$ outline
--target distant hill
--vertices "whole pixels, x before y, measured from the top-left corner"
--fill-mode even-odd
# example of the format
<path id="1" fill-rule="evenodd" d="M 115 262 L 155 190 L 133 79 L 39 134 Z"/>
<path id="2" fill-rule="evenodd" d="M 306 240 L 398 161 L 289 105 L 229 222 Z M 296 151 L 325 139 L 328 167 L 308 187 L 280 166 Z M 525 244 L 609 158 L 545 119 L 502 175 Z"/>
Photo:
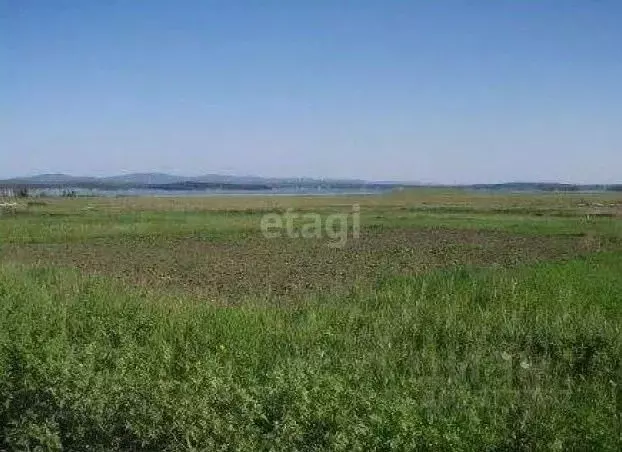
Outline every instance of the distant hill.
<path id="1" fill-rule="evenodd" d="M 51 189 L 71 189 L 76 188 L 105 190 L 126 189 L 144 189 L 197 191 L 210 189 L 227 190 L 266 190 L 281 189 L 296 190 L 300 189 L 339 190 L 365 190 L 384 191 L 402 187 L 412 187 L 455 188 L 490 191 L 530 191 L 549 192 L 554 191 L 565 192 L 588 191 L 622 191 L 622 185 L 604 185 L 594 184 L 588 185 L 553 183 L 514 182 L 494 184 L 449 185 L 435 184 L 421 184 L 413 182 L 378 181 L 368 181 L 357 179 L 274 178 L 268 178 L 256 176 L 240 176 L 213 174 L 189 177 L 153 172 L 155 173 L 134 173 L 105 177 L 80 177 L 63 174 L 45 174 L 0 180 L 0 187 Z"/>
<path id="2" fill-rule="evenodd" d="M 42 174 L 40 175 L 14 178 L 2 181 L 0 183 L 7 185 L 12 184 L 18 185 L 25 184 L 64 184 L 96 182 L 98 179 L 94 177 L 79 177 L 62 174 Z"/>
<path id="3" fill-rule="evenodd" d="M 0 181 L 1 185 L 81 185 L 85 184 L 94 185 L 150 186 L 155 185 L 159 186 L 170 184 L 207 184 L 245 185 L 264 185 L 268 186 L 279 185 L 306 185 L 329 184 L 363 185 L 368 182 L 361 180 L 316 179 L 308 178 L 267 178 L 256 176 L 240 176 L 213 174 L 208 174 L 188 177 L 172 175 L 164 173 L 131 173 L 106 177 L 79 177 L 63 174 L 45 174 L 33 176 L 16 178 Z"/>
<path id="4" fill-rule="evenodd" d="M 132 173 L 128 174 L 100 178 L 96 179 L 100 182 L 112 184 L 150 185 L 180 183 L 188 180 L 187 177 L 178 176 L 162 173 Z"/>

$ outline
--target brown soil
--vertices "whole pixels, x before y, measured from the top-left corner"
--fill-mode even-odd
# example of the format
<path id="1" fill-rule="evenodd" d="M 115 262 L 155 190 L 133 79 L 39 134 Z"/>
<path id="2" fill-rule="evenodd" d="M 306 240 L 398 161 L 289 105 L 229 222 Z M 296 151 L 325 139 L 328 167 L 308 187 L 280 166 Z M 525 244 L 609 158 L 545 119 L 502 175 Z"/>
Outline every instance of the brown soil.
<path id="1" fill-rule="evenodd" d="M 237 241 L 215 243 L 192 238 L 166 239 L 161 243 L 145 241 L 118 243 L 107 241 L 61 244 L 5 246 L 0 260 L 75 267 L 89 274 L 100 274 L 117 278 L 125 282 L 156 290 L 191 292 L 205 297 L 226 298 L 248 295 L 293 295 L 314 292 L 340 291 L 357 283 L 369 284 L 384 274 L 409 275 L 435 268 L 459 265 L 485 266 L 496 265 L 508 266 L 536 261 L 567 258 L 593 250 L 595 244 L 580 237 L 537 237 L 515 236 L 499 232 L 443 229 L 364 231 L 359 239 L 350 238 L 344 248 L 330 248 L 327 240 L 307 239 L 267 239 L 257 236 L 243 238 Z"/>

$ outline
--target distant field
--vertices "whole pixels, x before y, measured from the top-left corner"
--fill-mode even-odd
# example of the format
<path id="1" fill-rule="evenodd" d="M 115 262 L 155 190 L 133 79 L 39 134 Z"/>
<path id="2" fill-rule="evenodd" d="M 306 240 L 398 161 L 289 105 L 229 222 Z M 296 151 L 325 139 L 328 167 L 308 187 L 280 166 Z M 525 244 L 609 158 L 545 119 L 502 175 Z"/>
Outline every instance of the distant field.
<path id="1" fill-rule="evenodd" d="M 621 450 L 622 442 L 622 194 L 509 194 L 419 189 L 381 195 L 318 197 L 96 198 L 0 200 L 0 300 L 0 401 L 0 450 L 117 450 Z M 360 235 L 356 239 L 351 228 L 342 247 L 333 247 L 335 238 L 265 238 L 259 227 L 265 214 L 352 215 L 354 205 L 360 207 Z M 305 231 L 304 217 L 292 221 L 295 234 Z"/>

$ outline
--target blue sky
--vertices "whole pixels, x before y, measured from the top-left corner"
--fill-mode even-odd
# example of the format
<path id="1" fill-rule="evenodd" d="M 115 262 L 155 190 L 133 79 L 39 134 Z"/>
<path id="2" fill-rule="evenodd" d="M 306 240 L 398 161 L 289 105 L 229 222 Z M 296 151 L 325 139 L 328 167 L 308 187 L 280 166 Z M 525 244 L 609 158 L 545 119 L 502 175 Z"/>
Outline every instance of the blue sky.
<path id="1" fill-rule="evenodd" d="M 248 1 L 0 0 L 0 177 L 56 172 L 78 175 L 109 175 L 127 172 L 161 171 L 189 175 L 208 173 L 275 176 L 343 177 L 453 183 L 514 181 L 518 180 L 622 183 L 622 2 L 616 0 L 466 1 L 364 0 Z"/>

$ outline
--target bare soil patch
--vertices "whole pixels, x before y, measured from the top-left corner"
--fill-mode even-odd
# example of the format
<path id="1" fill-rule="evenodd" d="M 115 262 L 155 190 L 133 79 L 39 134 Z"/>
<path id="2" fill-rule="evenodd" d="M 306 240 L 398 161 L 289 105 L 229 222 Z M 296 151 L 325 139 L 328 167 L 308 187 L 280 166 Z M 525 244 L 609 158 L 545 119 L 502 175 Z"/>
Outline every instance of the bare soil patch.
<path id="1" fill-rule="evenodd" d="M 156 290 L 189 292 L 211 298 L 233 298 L 248 295 L 300 295 L 311 292 L 331 292 L 344 290 L 356 284 L 371 284 L 381 275 L 410 275 L 438 268 L 460 265 L 475 266 L 508 266 L 545 260 L 569 258 L 595 250 L 598 244 L 583 237 L 529 237 L 491 231 L 436 229 L 389 229 L 385 230 L 364 230 L 358 240 L 350 238 L 344 248 L 330 248 L 327 241 L 310 239 L 266 239 L 258 235 L 218 243 L 192 238 L 179 238 L 149 241 L 145 239 L 123 243 L 101 240 L 84 243 L 13 245 L 3 247 L 0 260 L 34 264 L 76 267 L 87 274 L 99 274 L 117 278 L 124 282 Z"/>

